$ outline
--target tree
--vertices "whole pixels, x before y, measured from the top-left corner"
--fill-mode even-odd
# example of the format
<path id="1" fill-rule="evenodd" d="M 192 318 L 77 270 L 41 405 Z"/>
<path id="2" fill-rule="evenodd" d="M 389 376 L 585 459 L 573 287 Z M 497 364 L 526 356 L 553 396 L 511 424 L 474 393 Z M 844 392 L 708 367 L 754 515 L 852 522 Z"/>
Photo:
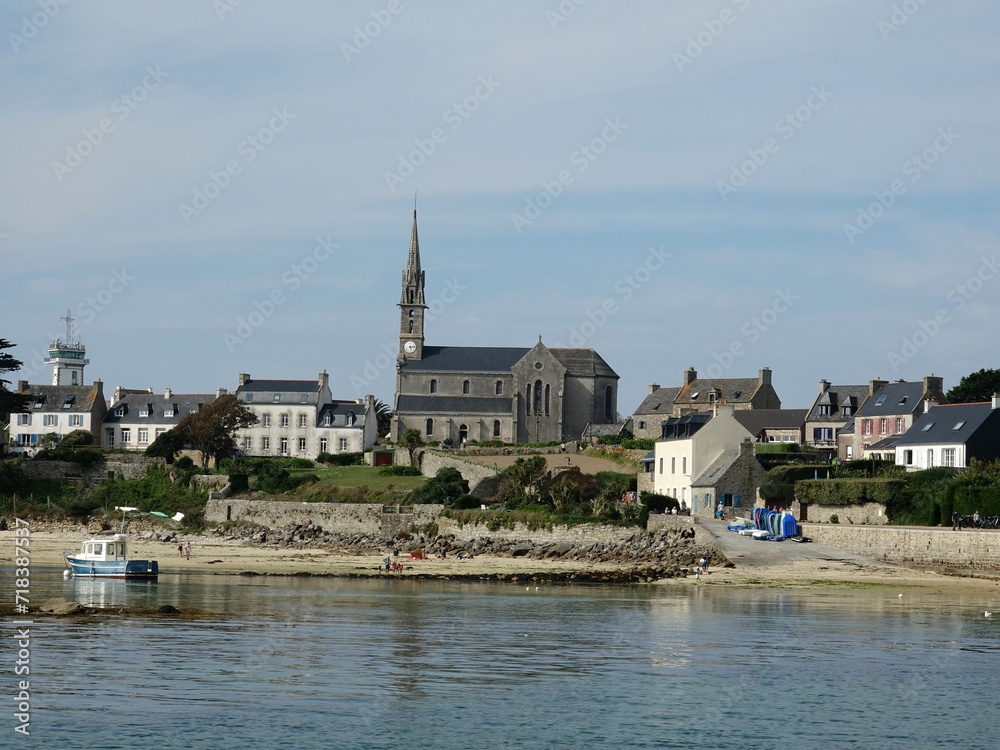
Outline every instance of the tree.
<path id="1" fill-rule="evenodd" d="M 535 455 L 528 458 L 518 458 L 513 465 L 504 470 L 501 474 L 501 483 L 504 490 L 502 494 L 512 499 L 528 502 L 536 502 L 540 496 L 540 484 L 547 471 L 547 463 L 544 457 L 540 455 Z"/>
<path id="2" fill-rule="evenodd" d="M 949 390 L 946 396 L 949 403 L 966 403 L 990 401 L 994 393 L 1000 393 L 1000 369 L 982 369 L 961 378 L 959 384 Z"/>
<path id="3" fill-rule="evenodd" d="M 412 492 L 409 499 L 412 503 L 423 504 L 442 504 L 453 505 L 455 501 L 469 495 L 469 485 L 456 468 L 444 467 L 437 471 L 436 475 L 428 480 L 420 487 Z"/>
<path id="4" fill-rule="evenodd" d="M 145 456 L 165 458 L 167 464 L 173 463 L 175 454 L 183 449 L 187 442 L 186 436 L 175 428 L 163 433 L 156 437 L 152 444 L 148 446 L 145 452 Z"/>
<path id="5" fill-rule="evenodd" d="M 8 390 L 7 385 L 12 381 L 2 378 L 3 374 L 7 372 L 14 372 L 20 369 L 23 363 L 15 358 L 10 354 L 2 351 L 17 346 L 4 339 L 0 338 L 0 415 L 22 412 L 27 410 L 30 404 L 30 400 L 28 396 Z"/>
<path id="6" fill-rule="evenodd" d="M 59 442 L 59 448 L 69 448 L 81 446 L 89 446 L 94 444 L 94 437 L 93 433 L 87 430 L 79 429 L 71 432 L 64 436 Z"/>
<path id="7" fill-rule="evenodd" d="M 260 420 L 233 394 L 228 394 L 215 400 L 198 411 L 186 415 L 175 428 L 191 447 L 202 452 L 203 467 L 207 467 L 210 459 L 214 457 L 217 467 L 219 458 L 232 456 L 236 451 L 235 435 L 237 431 L 255 425 Z"/>
<path id="8" fill-rule="evenodd" d="M 413 464 L 413 451 L 418 448 L 424 445 L 419 430 L 411 428 L 405 431 L 400 441 L 400 445 L 408 450 L 409 462 L 412 467 Z"/>
<path id="9" fill-rule="evenodd" d="M 374 408 L 377 419 L 377 433 L 380 437 L 388 434 L 391 429 L 392 411 L 384 402 L 379 399 L 374 399 Z"/>

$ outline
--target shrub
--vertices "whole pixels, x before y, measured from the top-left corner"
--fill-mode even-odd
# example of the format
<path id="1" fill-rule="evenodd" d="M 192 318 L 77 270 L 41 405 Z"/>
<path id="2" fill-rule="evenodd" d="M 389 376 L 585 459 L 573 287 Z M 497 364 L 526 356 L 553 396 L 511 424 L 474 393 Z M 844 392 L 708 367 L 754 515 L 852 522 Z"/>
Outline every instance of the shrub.
<path id="1" fill-rule="evenodd" d="M 317 456 L 317 462 L 337 466 L 351 466 L 364 464 L 364 452 L 352 452 L 332 454 L 324 451 Z"/>
<path id="2" fill-rule="evenodd" d="M 843 506 L 863 504 L 869 502 L 880 503 L 886 506 L 888 512 L 890 508 L 897 508 L 906 498 L 907 486 L 904 480 L 890 479 L 847 478 L 824 480 L 801 480 L 795 483 L 795 497 L 798 501 L 830 506 Z"/>
<path id="3" fill-rule="evenodd" d="M 248 475 L 244 474 L 229 474 L 230 490 L 231 493 L 241 493 L 249 491 L 249 480 Z"/>
<path id="4" fill-rule="evenodd" d="M 382 466 L 377 470 L 377 474 L 381 476 L 421 476 L 421 471 L 418 467 L 398 465 Z"/>
<path id="5" fill-rule="evenodd" d="M 176 469 L 182 471 L 186 471 L 195 468 L 195 465 L 192 459 L 188 456 L 184 456 L 175 461 L 174 465 Z"/>
<path id="6" fill-rule="evenodd" d="M 838 524 L 839 522 L 839 516 L 836 514 L 832 514 L 829 519 L 830 523 L 834 524 Z"/>
<path id="7" fill-rule="evenodd" d="M 640 495 L 640 502 L 647 507 L 650 513 L 663 513 L 668 509 L 676 507 L 679 509 L 679 504 L 678 500 L 670 496 L 649 492 L 642 492 Z"/>
<path id="8" fill-rule="evenodd" d="M 637 476 L 633 474 L 628 474 L 609 471 L 604 471 L 596 473 L 595 478 L 602 491 L 616 499 L 620 499 L 625 492 L 635 491 L 637 487 Z"/>
<path id="9" fill-rule="evenodd" d="M 34 456 L 34 460 L 47 461 L 65 461 L 73 463 L 85 468 L 89 468 L 105 461 L 105 456 L 101 451 L 87 448 L 69 449 L 59 447 L 40 451 Z"/>
<path id="10" fill-rule="evenodd" d="M 457 469 L 445 467 L 438 470 L 435 476 L 428 479 L 426 483 L 409 494 L 406 502 L 418 504 L 450 504 L 458 498 L 469 494 L 469 485 Z"/>
<path id="11" fill-rule="evenodd" d="M 19 462 L 8 460 L 4 460 L 0 462 L 0 496 L 25 495 L 28 487 L 28 478 Z"/>
<path id="12" fill-rule="evenodd" d="M 70 447 L 89 446 L 94 444 L 94 436 L 92 432 L 80 429 L 72 431 L 63 437 L 59 444 L 59 447 Z"/>

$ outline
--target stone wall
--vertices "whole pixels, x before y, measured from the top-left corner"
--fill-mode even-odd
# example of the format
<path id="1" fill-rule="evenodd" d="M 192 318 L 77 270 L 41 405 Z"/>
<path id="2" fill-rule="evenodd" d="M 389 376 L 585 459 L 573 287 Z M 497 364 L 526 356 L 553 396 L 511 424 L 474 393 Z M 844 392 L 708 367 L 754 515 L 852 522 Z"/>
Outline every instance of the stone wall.
<path id="1" fill-rule="evenodd" d="M 21 465 L 29 479 L 46 479 L 55 481 L 80 480 L 91 482 L 101 479 L 120 476 L 126 479 L 138 479 L 144 477 L 149 466 L 160 464 L 165 465 L 164 459 L 147 457 L 142 455 L 108 455 L 105 462 L 89 467 L 83 467 L 76 463 L 63 461 L 23 461 Z"/>
<path id="2" fill-rule="evenodd" d="M 490 498 L 496 493 L 496 479 L 498 472 L 493 468 L 480 464 L 467 461 L 433 451 L 426 450 L 422 453 L 420 464 L 421 471 L 424 476 L 433 477 L 440 468 L 453 468 L 459 471 L 464 479 L 468 481 L 471 495 L 480 498 Z"/>
<path id="3" fill-rule="evenodd" d="M 658 514 L 660 513 L 652 514 L 648 515 L 647 530 L 652 531 L 664 528 L 678 528 L 682 529 L 691 527 L 694 523 L 692 517 L 684 515 Z"/>
<path id="4" fill-rule="evenodd" d="M 862 505 L 836 506 L 807 504 L 807 521 L 813 523 L 830 523 L 831 516 L 836 515 L 840 524 L 879 525 L 884 525 L 888 523 L 885 506 L 878 503 L 867 503 Z M 790 509 L 796 518 L 802 518 L 801 504 L 795 500 Z"/>
<path id="5" fill-rule="evenodd" d="M 534 543 L 561 542 L 568 542 L 576 544 L 589 544 L 597 542 L 616 542 L 623 541 L 636 533 L 643 533 L 642 529 L 631 527 L 610 526 L 595 524 L 583 524 L 571 527 L 555 525 L 548 529 L 531 529 L 523 523 L 515 523 L 515 529 L 503 528 L 490 530 L 484 525 L 460 524 L 455 520 L 443 517 L 438 519 L 439 535 L 454 535 L 457 541 L 466 541 L 486 537 L 513 541 L 518 540 L 530 541 Z"/>
<path id="6" fill-rule="evenodd" d="M 209 523 L 221 523 L 227 521 L 246 521 L 274 529 L 279 529 L 289 525 L 300 525 L 317 524 L 325 531 L 338 534 L 371 534 L 391 536 L 402 530 L 406 531 L 436 521 L 444 506 L 438 505 L 418 505 L 405 507 L 409 512 L 395 512 L 398 506 L 388 506 L 392 512 L 385 512 L 381 504 L 321 503 L 310 503 L 286 501 L 252 500 L 236 498 L 210 499 L 206 505 L 205 518 Z"/>
<path id="7" fill-rule="evenodd" d="M 1000 532 L 984 530 L 952 531 L 948 528 L 900 528 L 888 526 L 846 526 L 831 524 L 804 523 L 802 533 L 816 542 L 887 562 L 918 566 L 955 569 L 969 571 L 1000 571 Z"/>

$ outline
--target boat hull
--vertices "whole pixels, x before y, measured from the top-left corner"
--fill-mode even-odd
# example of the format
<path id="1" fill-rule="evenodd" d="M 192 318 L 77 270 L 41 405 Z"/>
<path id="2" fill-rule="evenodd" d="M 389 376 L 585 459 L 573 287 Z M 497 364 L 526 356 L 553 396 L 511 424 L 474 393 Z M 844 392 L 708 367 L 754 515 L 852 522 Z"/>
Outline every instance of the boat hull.
<path id="1" fill-rule="evenodd" d="M 98 561 L 82 559 L 67 555 L 66 560 L 74 575 L 86 577 L 128 579 L 149 579 L 158 577 L 158 563 L 154 561 L 140 560 L 118 561 Z"/>

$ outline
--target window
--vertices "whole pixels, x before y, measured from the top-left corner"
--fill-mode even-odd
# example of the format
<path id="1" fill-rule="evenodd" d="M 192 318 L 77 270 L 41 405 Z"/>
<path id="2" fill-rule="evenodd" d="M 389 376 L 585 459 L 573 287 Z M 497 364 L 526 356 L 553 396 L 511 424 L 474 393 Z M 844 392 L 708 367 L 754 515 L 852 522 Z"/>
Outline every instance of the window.
<path id="1" fill-rule="evenodd" d="M 957 431 L 961 429 L 966 423 L 967 422 L 963 420 L 958 422 L 952 427 L 952 431 Z"/>
<path id="2" fill-rule="evenodd" d="M 614 397 L 613 388 L 610 386 L 606 386 L 605 391 L 605 423 L 612 423 L 615 421 L 616 417 L 614 406 Z"/>
<path id="3" fill-rule="evenodd" d="M 687 473 L 686 464 L 686 457 L 682 457 L 682 474 L 686 474 Z"/>
<path id="4" fill-rule="evenodd" d="M 880 434 L 888 434 L 888 418 L 881 418 L 879 428 L 880 426 Z"/>
<path id="5" fill-rule="evenodd" d="M 819 410 L 819 416 L 830 416 L 830 405 L 820 405 Z"/>
<path id="6" fill-rule="evenodd" d="M 354 411 L 348 410 L 345 416 L 345 425 L 349 427 L 354 425 L 356 421 Z"/>
<path id="7" fill-rule="evenodd" d="M 675 474 L 676 472 L 676 457 L 672 457 L 671 460 L 671 474 Z"/>
<path id="8" fill-rule="evenodd" d="M 262 427 L 270 427 L 271 421 L 271 414 L 262 414 Z"/>
<path id="9" fill-rule="evenodd" d="M 911 449 L 903 450 L 903 461 L 905 465 L 912 465 L 913 461 L 913 452 Z"/>
<path id="10" fill-rule="evenodd" d="M 122 428 L 121 433 L 121 443 L 129 443 L 131 436 L 131 432 L 129 428 Z"/>
<path id="11" fill-rule="evenodd" d="M 177 411 L 177 405 L 173 405 L 164 410 L 164 417 L 171 418 L 175 416 Z"/>
<path id="12" fill-rule="evenodd" d="M 646 428 L 646 423 L 643 419 L 638 422 L 638 429 L 642 430 Z"/>
<path id="13" fill-rule="evenodd" d="M 847 445 L 846 448 L 846 459 L 848 460 L 852 459 L 853 453 L 853 446 L 851 445 Z"/>
<path id="14" fill-rule="evenodd" d="M 338 438 L 338 450 L 342 452 L 347 451 L 348 447 L 348 442 L 347 438 Z"/>
<path id="15" fill-rule="evenodd" d="M 328 442 L 326 438 L 321 438 L 319 442 L 320 452 L 323 453 L 327 452 Z"/>
<path id="16" fill-rule="evenodd" d="M 902 418 L 896 418 L 895 423 L 895 432 L 898 434 L 905 432 L 905 420 Z"/>
<path id="17" fill-rule="evenodd" d="M 426 435 L 431 436 L 433 433 L 433 419 L 429 418 L 426 420 L 425 431 Z"/>
<path id="18" fill-rule="evenodd" d="M 45 401 L 45 396 L 40 395 L 35 398 L 34 407 L 36 409 L 40 409 L 44 407 Z"/>
<path id="19" fill-rule="evenodd" d="M 298 427 L 303 428 L 307 426 L 307 414 L 299 414 L 298 421 Z"/>
<path id="20" fill-rule="evenodd" d="M 942 465 L 948 467 L 954 467 L 956 464 L 956 448 L 944 448 L 942 451 Z"/>
<path id="21" fill-rule="evenodd" d="M 502 395 L 503 391 L 503 383 L 501 380 L 497 380 L 495 386 L 495 395 Z"/>
<path id="22" fill-rule="evenodd" d="M 544 406 L 545 415 L 548 416 L 550 408 L 550 385 L 546 383 L 545 387 Z"/>
<path id="23" fill-rule="evenodd" d="M 716 399 L 716 394 L 713 392 L 709 392 L 708 397 L 709 404 L 712 405 L 715 403 Z"/>
<path id="24" fill-rule="evenodd" d="M 934 465 L 934 454 L 933 449 L 927 449 L 926 456 L 927 460 L 926 467 L 931 469 Z"/>
<path id="25" fill-rule="evenodd" d="M 664 459 L 661 457 L 659 460 L 659 474 L 663 475 L 663 463 Z"/>
<path id="26" fill-rule="evenodd" d="M 31 414 L 17 414 L 17 425 L 31 425 Z"/>
<path id="27" fill-rule="evenodd" d="M 262 437 L 261 442 L 261 447 L 262 451 L 269 451 L 270 446 L 270 442 L 269 437 Z"/>
<path id="28" fill-rule="evenodd" d="M 886 395 L 881 395 L 877 400 L 875 404 L 875 406 L 880 406 L 884 403 L 886 399 Z"/>
<path id="29" fill-rule="evenodd" d="M 542 383 L 540 380 L 536 380 L 534 386 L 534 393 L 533 410 L 537 416 L 542 410 Z"/>
<path id="30" fill-rule="evenodd" d="M 137 439 L 138 443 L 148 443 L 148 428 L 138 428 L 137 433 Z"/>
<path id="31" fill-rule="evenodd" d="M 526 387 L 526 396 L 525 405 L 527 414 L 531 414 L 532 394 L 532 387 L 530 383 Z"/>
<path id="32" fill-rule="evenodd" d="M 156 428 L 155 432 L 155 436 L 158 437 L 165 433 L 166 432 L 166 428 Z"/>
<path id="33" fill-rule="evenodd" d="M 470 382 L 469 380 L 465 380 L 463 381 L 462 390 L 463 394 L 469 394 L 470 392 Z"/>
<path id="34" fill-rule="evenodd" d="M 302 437 L 301 436 L 298 440 L 298 450 L 301 451 L 305 451 L 306 449 L 306 439 Z"/>
<path id="35" fill-rule="evenodd" d="M 146 418 L 150 416 L 150 411 L 149 404 L 139 410 L 139 417 Z"/>
<path id="36" fill-rule="evenodd" d="M 115 411 L 115 416 L 117 417 L 121 417 L 125 415 L 127 410 L 125 406 L 119 406 Z"/>
<path id="37" fill-rule="evenodd" d="M 273 401 L 274 403 L 278 403 L 280 400 L 280 394 L 277 394 L 277 393 L 273 395 Z"/>
<path id="38" fill-rule="evenodd" d="M 69 415 L 69 426 L 83 426 L 83 415 Z"/>
<path id="39" fill-rule="evenodd" d="M 933 427 L 935 423 L 933 422 L 928 422 L 921 430 L 921 432 L 929 432 Z"/>
<path id="40" fill-rule="evenodd" d="M 899 402 L 899 405 L 903 405 L 907 402 L 908 396 L 903 396 Z"/>
<path id="41" fill-rule="evenodd" d="M 281 455 L 287 455 L 288 449 L 288 438 L 282 437 L 280 440 L 280 451 Z"/>
<path id="42" fill-rule="evenodd" d="M 289 426 L 289 414 L 280 414 L 280 427 L 285 428 Z"/>
<path id="43" fill-rule="evenodd" d="M 76 396 L 68 395 L 64 399 L 62 406 L 63 409 L 69 409 L 73 404 Z"/>
<path id="44" fill-rule="evenodd" d="M 58 415 L 43 415 L 43 426 L 56 426 L 58 423 Z"/>
<path id="45" fill-rule="evenodd" d="M 493 427 L 493 438 L 500 438 L 501 426 L 501 422 L 498 420 L 494 420 Z"/>
<path id="46" fill-rule="evenodd" d="M 246 393 L 245 396 L 245 402 L 249 403 L 253 401 L 253 394 L 251 393 Z"/>
<path id="47" fill-rule="evenodd" d="M 323 425 L 329 427 L 332 423 L 332 417 L 331 413 L 327 412 L 324 415 Z"/>
<path id="48" fill-rule="evenodd" d="M 246 435 L 243 439 L 243 448 L 244 452 L 249 452 L 252 447 L 252 438 Z"/>
<path id="49" fill-rule="evenodd" d="M 300 403 L 307 403 L 308 399 L 308 394 L 301 394 L 300 397 Z"/>
<path id="50" fill-rule="evenodd" d="M 842 407 L 842 416 L 846 417 L 850 417 L 852 414 L 852 407 L 848 405 L 849 406 L 846 406 Z"/>
<path id="51" fill-rule="evenodd" d="M 873 428 L 873 419 L 864 419 L 862 423 L 862 435 L 871 435 Z"/>
<path id="52" fill-rule="evenodd" d="M 432 379 L 430 382 L 429 387 L 429 392 L 433 394 L 437 392 L 437 383 L 436 379 Z"/>

